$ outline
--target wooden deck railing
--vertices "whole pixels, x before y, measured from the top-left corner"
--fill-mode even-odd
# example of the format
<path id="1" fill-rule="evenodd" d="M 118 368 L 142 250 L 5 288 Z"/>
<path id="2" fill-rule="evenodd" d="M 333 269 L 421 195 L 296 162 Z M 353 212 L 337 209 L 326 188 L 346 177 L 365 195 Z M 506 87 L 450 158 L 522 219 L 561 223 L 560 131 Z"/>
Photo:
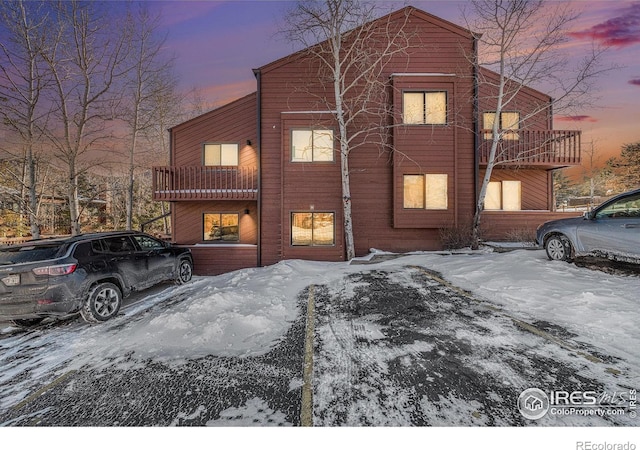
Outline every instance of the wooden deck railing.
<path id="1" fill-rule="evenodd" d="M 499 144 L 496 155 L 496 164 L 512 166 L 540 166 L 559 167 L 580 164 L 581 158 L 580 131 L 570 130 L 519 130 L 505 133 Z M 480 147 L 480 165 L 487 165 L 491 146 L 491 130 L 483 130 L 481 135 L 482 141 Z"/>
<path id="2" fill-rule="evenodd" d="M 161 201 L 200 200 L 256 200 L 258 189 L 257 167 L 219 166 L 175 166 L 167 167 L 153 167 L 153 199 Z"/>

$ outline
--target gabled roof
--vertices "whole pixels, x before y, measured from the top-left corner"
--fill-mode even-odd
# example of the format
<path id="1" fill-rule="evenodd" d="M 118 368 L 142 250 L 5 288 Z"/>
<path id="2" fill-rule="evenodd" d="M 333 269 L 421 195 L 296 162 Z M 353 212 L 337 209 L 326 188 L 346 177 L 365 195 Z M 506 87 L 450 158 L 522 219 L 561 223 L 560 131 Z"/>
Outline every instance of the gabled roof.
<path id="1" fill-rule="evenodd" d="M 399 21 L 404 21 L 408 15 L 417 19 L 423 20 L 466 38 L 473 39 L 474 35 L 472 32 L 465 28 L 426 12 L 412 6 L 408 6 L 367 23 L 372 24 L 376 22 Z M 254 69 L 254 72 L 266 73 L 299 58 L 307 56 L 309 48 L 314 48 L 311 46 L 296 52 L 269 63 L 257 69 Z M 324 43 L 318 43 L 317 47 Z"/>
<path id="2" fill-rule="evenodd" d="M 552 97 L 545 93 L 528 86 L 529 85 L 522 85 L 520 88 L 522 92 L 526 94 L 539 99 L 546 102 L 550 102 L 552 99 Z M 499 79 L 499 73 L 496 72 L 485 67 L 480 66 L 479 70 L 481 71 L 482 76 L 488 79 L 493 80 L 497 83 Z M 507 82 L 513 82 L 519 84 L 512 80 L 507 77 Z"/>
<path id="3" fill-rule="evenodd" d="M 441 18 L 424 11 L 411 6 L 408 6 L 376 19 L 370 23 L 400 20 L 404 21 L 407 15 L 433 24 L 465 38 L 472 39 L 474 35 L 467 29 Z M 234 105 L 247 101 L 255 100 L 256 92 L 254 92 L 183 122 L 173 126 L 168 130 L 171 132 L 179 128 L 187 127 L 205 121 L 234 107 Z M 284 65 L 307 54 L 309 47 L 271 62 L 257 69 L 254 69 L 254 73 L 265 73 Z"/>
<path id="4" fill-rule="evenodd" d="M 210 119 L 220 114 L 223 114 L 229 110 L 246 102 L 255 101 L 256 99 L 257 92 L 255 91 L 249 94 L 218 107 L 188 120 L 173 126 L 168 129 L 171 132 L 178 128 L 183 128 L 191 126 Z"/>

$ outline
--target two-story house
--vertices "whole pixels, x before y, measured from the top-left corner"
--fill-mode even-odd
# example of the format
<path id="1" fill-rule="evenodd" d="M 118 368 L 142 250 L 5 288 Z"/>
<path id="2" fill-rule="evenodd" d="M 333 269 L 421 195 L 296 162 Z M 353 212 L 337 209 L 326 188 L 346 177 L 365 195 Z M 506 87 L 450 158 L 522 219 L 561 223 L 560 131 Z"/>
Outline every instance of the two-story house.
<path id="1" fill-rule="evenodd" d="M 366 141 L 349 155 L 355 251 L 360 256 L 374 248 L 398 252 L 442 249 L 442 230 L 471 223 L 481 180 L 487 165 L 488 131 L 497 119 L 501 129 L 509 131 L 503 137 L 501 163 L 494 169 L 483 214 L 484 238 L 498 239 L 514 229 L 533 229 L 542 222 L 558 216 L 553 210 L 552 170 L 580 163 L 579 132 L 553 130 L 551 108 L 537 108 L 552 99 L 532 89 L 523 89 L 501 116 L 496 118 L 490 85 L 478 83 L 479 77 L 490 78 L 496 74 L 476 68 L 469 57 L 477 51 L 476 37 L 470 31 L 410 6 L 378 20 L 411 24 L 413 45 L 387 63 L 379 76 L 387 90 L 389 153 Z M 308 51 L 300 51 L 254 70 L 257 91 L 170 129 L 171 148 L 170 166 L 154 168 L 153 200 L 170 201 L 174 243 L 190 246 L 194 254 L 196 274 L 214 274 L 247 267 L 269 265 L 284 259 L 345 260 L 345 254 L 338 128 L 332 108 L 318 109 L 318 95 L 325 95 Z"/>

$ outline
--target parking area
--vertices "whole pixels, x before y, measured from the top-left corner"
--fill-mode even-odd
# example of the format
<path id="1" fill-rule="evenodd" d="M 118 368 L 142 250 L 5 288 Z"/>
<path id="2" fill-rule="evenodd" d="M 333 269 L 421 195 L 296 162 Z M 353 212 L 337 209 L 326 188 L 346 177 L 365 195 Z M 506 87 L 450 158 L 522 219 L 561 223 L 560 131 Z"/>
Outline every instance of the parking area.
<path id="1" fill-rule="evenodd" d="M 125 308 L 123 317 L 96 326 L 70 321 L 24 332 L 4 332 L 0 337 L 0 357 L 3 367 L 0 383 L 0 424 L 7 426 L 190 426 L 301 426 L 305 408 L 310 408 L 312 426 L 599 426 L 638 425 L 627 400 L 601 405 L 602 415 L 553 414 L 531 421 L 517 409 L 520 393 L 533 387 L 548 392 L 591 392 L 608 395 L 629 393 L 637 388 L 638 350 L 621 343 L 627 353 L 593 340 L 565 323 L 560 310 L 557 322 L 533 309 L 528 317 L 505 304 L 498 295 L 493 299 L 464 290 L 444 277 L 440 270 L 461 265 L 456 256 L 403 257 L 360 265 L 309 266 L 299 261 L 216 278 L 214 288 L 204 278 L 179 288 L 162 286 Z M 211 354 L 190 356 L 185 346 L 183 359 L 150 348 L 138 349 L 126 340 L 134 336 L 141 341 L 157 321 L 197 345 L 206 334 Z M 174 319 L 194 310 L 206 315 L 195 299 L 208 289 L 217 294 L 208 298 L 218 306 L 229 298 L 226 292 L 239 291 L 236 302 L 210 319 L 197 322 L 204 331 L 193 333 Z M 251 350 L 271 326 L 268 321 L 284 308 L 293 310 L 279 336 L 262 353 Z M 477 255 L 472 267 L 487 269 L 492 264 L 513 265 L 531 255 L 515 257 Z M 299 274 L 293 300 L 280 303 L 276 288 L 295 272 Z M 305 405 L 305 351 L 312 353 L 310 404 Z M 584 276 L 584 283 L 593 277 L 591 269 L 558 264 L 554 269 Z M 242 327 L 228 328 L 234 336 L 225 346 L 223 326 L 242 312 Z M 240 342 L 252 342 L 237 352 L 223 350 Z M 637 279 L 622 274 L 621 282 L 637 285 Z M 310 317 L 313 325 L 310 346 L 306 331 Z M 240 298 L 250 298 L 245 314 Z M 513 297 L 515 286 L 505 286 L 505 291 Z M 161 343 L 162 335 L 148 337 Z M 540 258 L 533 261 L 548 270 Z"/>

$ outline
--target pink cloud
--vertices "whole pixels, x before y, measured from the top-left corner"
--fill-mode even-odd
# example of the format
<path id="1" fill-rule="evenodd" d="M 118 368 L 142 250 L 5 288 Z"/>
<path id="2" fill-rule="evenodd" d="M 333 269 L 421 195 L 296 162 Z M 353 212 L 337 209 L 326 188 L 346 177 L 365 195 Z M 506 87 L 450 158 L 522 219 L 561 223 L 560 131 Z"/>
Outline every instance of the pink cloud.
<path id="1" fill-rule="evenodd" d="M 560 116 L 555 118 L 555 120 L 562 122 L 598 122 L 596 121 L 598 120 L 591 116 L 587 115 L 576 115 L 572 116 Z"/>
<path id="2" fill-rule="evenodd" d="M 633 80 L 629 80 L 628 83 L 629 84 L 636 86 L 640 86 L 640 79 L 631 79 Z"/>
<path id="3" fill-rule="evenodd" d="M 627 8 L 620 10 L 617 16 L 608 20 L 597 24 L 586 30 L 569 33 L 570 36 L 579 39 L 586 39 L 590 38 L 605 45 L 615 47 L 624 47 L 640 43 L 640 2 L 635 2 L 630 4 Z"/>

